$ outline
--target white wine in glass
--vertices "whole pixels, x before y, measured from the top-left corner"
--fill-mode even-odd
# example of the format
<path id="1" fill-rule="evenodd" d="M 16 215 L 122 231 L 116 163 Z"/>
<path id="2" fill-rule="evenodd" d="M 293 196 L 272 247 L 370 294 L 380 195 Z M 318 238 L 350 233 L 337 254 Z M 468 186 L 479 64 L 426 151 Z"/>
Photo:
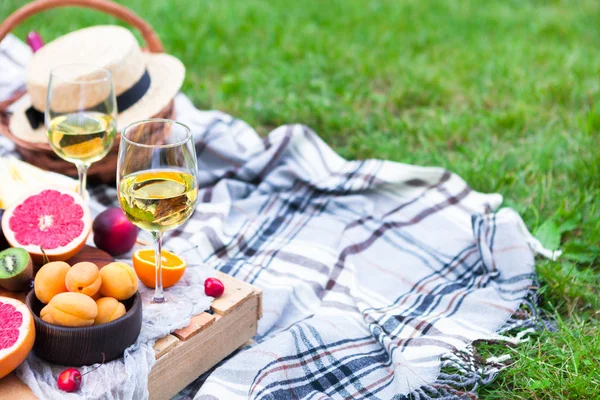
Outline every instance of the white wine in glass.
<path id="1" fill-rule="evenodd" d="M 196 201 L 197 193 L 195 178 L 192 174 L 176 170 L 158 169 L 154 171 L 144 171 L 129 175 L 121 180 L 120 187 L 121 205 L 134 224 L 150 232 L 158 231 L 163 232 L 177 227 L 187 220 L 191 214 Z"/>
<path id="2" fill-rule="evenodd" d="M 49 144 L 55 153 L 65 160 L 75 164 L 79 175 L 79 194 L 84 196 L 86 186 L 87 170 L 91 164 L 104 158 L 112 147 L 116 134 L 116 103 L 111 74 L 105 69 L 82 65 L 70 65 L 56 68 L 52 70 L 49 83 L 45 117 Z"/>
<path id="3" fill-rule="evenodd" d="M 155 292 L 152 303 L 162 303 L 166 301 L 163 293 L 162 276 L 162 236 L 165 231 L 175 229 L 188 220 L 194 210 L 197 198 L 198 186 L 196 153 L 191 133 L 186 126 L 171 120 L 152 119 L 131 124 L 124 129 L 121 136 L 117 169 L 117 183 L 120 205 L 129 220 L 142 229 L 151 232 L 155 242 L 156 278 Z"/>
<path id="4" fill-rule="evenodd" d="M 50 121 L 48 129 L 48 136 L 49 142 L 56 153 L 62 158 L 73 163 L 77 163 L 90 164 L 103 158 L 109 152 L 116 134 L 115 120 L 110 115 L 94 112 L 82 112 L 56 117 Z"/>

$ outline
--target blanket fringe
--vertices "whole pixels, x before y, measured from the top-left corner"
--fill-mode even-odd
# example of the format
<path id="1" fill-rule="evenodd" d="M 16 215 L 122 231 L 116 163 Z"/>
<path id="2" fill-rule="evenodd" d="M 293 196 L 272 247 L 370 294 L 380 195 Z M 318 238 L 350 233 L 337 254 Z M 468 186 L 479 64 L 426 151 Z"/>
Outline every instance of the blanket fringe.
<path id="1" fill-rule="evenodd" d="M 537 308 L 537 284 L 533 285 L 521 306 L 503 325 L 495 334 L 483 340 L 479 340 L 460 351 L 454 351 L 443 356 L 441 360 L 441 371 L 436 382 L 430 385 L 423 386 L 397 400 L 475 400 L 479 398 L 477 392 L 480 387 L 490 384 L 502 370 L 512 364 L 511 355 L 505 354 L 484 358 L 478 355 L 475 347 L 477 343 L 503 343 L 511 347 L 530 340 L 529 335 L 544 330 L 556 331 L 554 324 Z"/>

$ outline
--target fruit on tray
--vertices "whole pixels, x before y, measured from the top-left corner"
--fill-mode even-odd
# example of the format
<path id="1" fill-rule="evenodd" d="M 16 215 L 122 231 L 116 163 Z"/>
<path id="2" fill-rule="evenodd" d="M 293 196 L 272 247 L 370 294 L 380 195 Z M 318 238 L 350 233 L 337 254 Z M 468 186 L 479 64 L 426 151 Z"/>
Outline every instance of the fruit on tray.
<path id="1" fill-rule="evenodd" d="M 212 278 L 206 278 L 204 285 L 205 289 L 205 294 L 212 297 L 220 297 L 224 292 L 224 285 L 219 279 L 210 277 Z"/>
<path id="2" fill-rule="evenodd" d="M 43 265 L 37 273 L 34 280 L 34 288 L 36 296 L 43 304 L 48 304 L 53 297 L 60 293 L 67 292 L 67 289 L 65 284 L 66 276 L 70 269 L 70 265 L 62 261 L 54 261 Z"/>
<path id="3" fill-rule="evenodd" d="M 79 262 L 70 268 L 65 277 L 65 285 L 68 291 L 82 293 L 91 297 L 95 296 L 99 291 L 102 281 L 98 267 L 94 263 L 88 262 Z"/>
<path id="4" fill-rule="evenodd" d="M 27 252 L 21 248 L 10 248 L 0 252 L 0 287 L 10 291 L 20 291 L 28 289 L 33 276 L 33 266 L 31 258 Z"/>
<path id="5" fill-rule="evenodd" d="M 46 322 L 58 325 L 72 327 L 90 326 L 94 324 L 94 321 L 98 314 L 98 308 L 95 301 L 85 294 L 74 292 L 64 292 L 56 295 L 50 301 L 40 312 L 40 317 Z"/>
<path id="6" fill-rule="evenodd" d="M 116 299 L 111 297 L 103 297 L 96 301 L 98 312 L 93 325 L 98 325 L 112 321 L 117 319 L 125 314 L 126 312 L 125 306 Z"/>
<path id="7" fill-rule="evenodd" d="M 113 256 L 124 254 L 132 249 L 137 239 L 139 228 L 128 220 L 121 208 L 115 207 L 107 209 L 98 215 L 94 220 L 92 227 L 94 243 L 98 248 L 107 252 Z"/>
<path id="8" fill-rule="evenodd" d="M 23 362 L 31 350 L 33 346 L 35 338 L 35 331 L 33 317 L 26 305 L 19 301 L 11 298 L 0 296 L 0 378 L 4 377 L 15 369 L 19 365 Z"/>
<path id="9" fill-rule="evenodd" d="M 2 230 L 9 244 L 13 247 L 22 247 L 30 254 L 34 262 L 39 264 L 43 263 L 43 252 L 52 261 L 61 261 L 69 259 L 81 250 L 91 230 L 91 218 L 89 208 L 78 194 L 69 190 L 57 187 L 43 187 L 30 192 L 7 209 L 2 217 Z"/>
<path id="10" fill-rule="evenodd" d="M 156 283 L 155 276 L 155 252 L 151 249 L 143 249 L 135 252 L 133 256 L 133 265 L 136 273 L 142 283 L 149 288 L 155 288 Z M 166 250 L 162 250 L 162 256 L 163 288 L 167 288 L 176 284 L 182 277 L 186 268 L 186 262 L 175 254 Z"/>
<path id="11" fill-rule="evenodd" d="M 112 297 L 118 300 L 125 300 L 133 296 L 136 292 L 138 288 L 138 278 L 133 268 L 124 262 L 114 262 L 105 266 L 99 271 L 102 279 L 102 284 L 100 288 L 100 292 L 103 296 Z"/>
<path id="12" fill-rule="evenodd" d="M 11 156 L 7 157 L 0 157 L 0 182 L 3 182 L 0 186 L 0 208 L 7 209 L 17 201 L 26 193 L 40 186 L 40 182 L 51 182 L 72 192 L 77 192 L 78 188 L 78 180 L 53 172 L 43 170 Z"/>

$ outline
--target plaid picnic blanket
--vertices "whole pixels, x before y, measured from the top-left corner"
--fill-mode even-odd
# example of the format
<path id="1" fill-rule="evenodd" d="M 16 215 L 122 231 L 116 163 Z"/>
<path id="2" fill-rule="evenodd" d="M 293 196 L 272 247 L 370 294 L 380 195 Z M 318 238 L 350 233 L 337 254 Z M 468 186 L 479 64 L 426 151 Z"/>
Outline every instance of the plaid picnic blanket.
<path id="1" fill-rule="evenodd" d="M 353 399 L 372 398 L 391 399 L 470 398 L 479 385 L 490 382 L 504 365 L 496 358 L 485 360 L 474 356 L 471 344 L 477 340 L 516 340 L 499 333 L 532 327 L 536 322 L 531 301 L 535 251 L 553 257 L 530 235 L 517 213 L 507 208 L 498 210 L 502 200 L 499 194 L 482 194 L 471 189 L 459 176 L 440 168 L 427 168 L 379 160 L 345 161 L 305 125 L 281 126 L 262 139 L 245 123 L 222 113 L 197 111 L 183 95 L 176 102 L 178 119 L 190 126 L 196 137 L 202 202 L 189 223 L 166 239 L 197 244 L 206 264 L 264 289 L 263 314 L 255 344 L 235 355 L 185 390 L 179 397 L 234 399 Z"/>
<path id="2" fill-rule="evenodd" d="M 394 399 L 473 398 L 478 387 L 491 381 L 505 365 L 502 358 L 483 359 L 473 353 L 474 340 L 519 341 L 520 334 L 538 323 L 532 299 L 535 277 L 534 252 L 553 257 L 530 235 L 519 216 L 512 209 L 500 209 L 501 195 L 475 192 L 460 177 L 445 169 L 421 167 L 380 160 L 348 161 L 339 156 L 308 127 L 300 125 L 281 126 L 263 139 L 243 121 L 217 111 L 198 111 L 184 95 L 176 97 L 177 119 L 189 126 L 195 136 L 201 188 L 197 210 L 187 224 L 165 236 L 165 247 L 180 248 L 196 245 L 205 264 L 263 288 L 263 313 L 255 343 L 229 358 L 182 391 L 177 398 L 217 399 Z M 89 188 L 93 205 L 100 206 L 117 205 L 115 188 L 98 186 Z"/>

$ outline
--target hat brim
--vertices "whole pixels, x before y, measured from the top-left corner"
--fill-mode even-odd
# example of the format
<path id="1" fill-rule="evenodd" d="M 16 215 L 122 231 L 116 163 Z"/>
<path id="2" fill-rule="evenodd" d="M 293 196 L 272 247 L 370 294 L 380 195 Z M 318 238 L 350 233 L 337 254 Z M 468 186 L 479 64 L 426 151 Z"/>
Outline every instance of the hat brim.
<path id="1" fill-rule="evenodd" d="M 151 79 L 150 87 L 143 97 L 126 110 L 118 114 L 117 123 L 119 131 L 131 123 L 153 117 L 163 110 L 175 96 L 181 88 L 185 75 L 185 68 L 181 61 L 171 55 L 160 53 L 144 53 L 147 69 Z M 27 96 L 16 106 L 10 119 L 9 128 L 12 134 L 19 139 L 34 143 L 48 143 L 44 125 L 36 129 L 32 128 L 24 112 L 32 105 Z"/>

